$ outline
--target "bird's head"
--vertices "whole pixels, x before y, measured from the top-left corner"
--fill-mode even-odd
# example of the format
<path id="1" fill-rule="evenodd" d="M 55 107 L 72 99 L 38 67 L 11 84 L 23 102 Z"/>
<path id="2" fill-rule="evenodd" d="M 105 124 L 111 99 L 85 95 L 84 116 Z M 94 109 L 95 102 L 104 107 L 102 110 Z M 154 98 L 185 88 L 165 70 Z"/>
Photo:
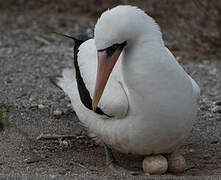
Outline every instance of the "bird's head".
<path id="1" fill-rule="evenodd" d="M 139 39 L 141 35 L 146 32 L 146 28 L 142 28 L 149 23 L 146 21 L 153 21 L 145 12 L 141 10 L 136 7 L 130 6 L 118 6 L 110 10 L 105 11 L 98 20 L 95 26 L 95 43 L 97 50 L 98 62 L 96 83 L 93 98 L 92 106 L 94 111 L 96 110 L 98 104 L 103 92 L 109 77 L 122 51 L 128 46 L 129 46 Z"/>

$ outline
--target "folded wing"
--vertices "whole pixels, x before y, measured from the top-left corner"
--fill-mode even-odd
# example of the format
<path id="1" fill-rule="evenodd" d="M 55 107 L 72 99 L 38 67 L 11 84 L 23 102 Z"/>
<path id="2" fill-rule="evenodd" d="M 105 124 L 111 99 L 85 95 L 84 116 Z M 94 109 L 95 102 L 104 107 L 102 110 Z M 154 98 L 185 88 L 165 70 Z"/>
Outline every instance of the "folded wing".
<path id="1" fill-rule="evenodd" d="M 125 92 L 123 87 L 119 71 L 120 69 L 119 65 L 116 64 L 115 69 L 112 73 L 110 77 L 106 86 L 98 107 L 108 116 L 113 117 L 121 118 L 125 117 L 128 111 L 128 100 Z M 94 39 L 91 39 L 86 41 L 79 47 L 78 58 L 77 57 L 79 72 L 80 70 L 80 75 L 86 88 L 92 100 L 94 88 L 96 82 L 97 64 L 97 51 L 95 46 Z M 85 89 L 80 87 L 83 85 L 77 87 L 77 83 L 80 83 L 76 79 L 76 66 L 75 71 L 68 69 L 64 69 L 62 75 L 63 73 L 63 78 L 59 78 L 57 83 L 64 91 L 73 101 L 78 100 L 81 92 L 85 93 Z M 85 105 L 83 97 L 88 99 L 88 96 L 85 97 L 81 94 L 81 103 Z"/>

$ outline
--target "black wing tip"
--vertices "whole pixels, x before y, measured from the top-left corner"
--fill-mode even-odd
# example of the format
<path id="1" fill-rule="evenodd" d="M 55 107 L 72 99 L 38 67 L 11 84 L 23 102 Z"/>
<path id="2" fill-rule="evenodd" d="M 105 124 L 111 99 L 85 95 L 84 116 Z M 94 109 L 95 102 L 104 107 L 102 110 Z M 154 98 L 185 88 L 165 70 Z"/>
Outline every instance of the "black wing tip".
<path id="1" fill-rule="evenodd" d="M 74 37 L 72 36 L 60 33 L 58 32 L 52 31 L 49 33 L 51 33 L 61 36 L 74 40 L 75 43 L 79 45 L 80 45 L 86 40 L 90 38 L 86 38 L 84 37 L 83 39 Z"/>
<path id="2" fill-rule="evenodd" d="M 58 85 L 58 80 L 59 82 L 58 78 L 62 78 L 62 76 L 51 76 L 50 75 L 49 80 L 53 85 L 61 90 L 63 89 Z"/>
<path id="3" fill-rule="evenodd" d="M 85 84 L 81 76 L 80 71 L 78 64 L 77 57 L 77 51 L 74 51 L 74 65 L 76 72 L 77 84 L 80 97 L 82 104 L 89 109 L 92 110 L 92 100 L 89 94 L 89 92 L 85 85 Z M 82 35 L 82 38 L 79 39 L 71 36 L 56 32 L 50 32 L 67 38 L 74 40 L 75 44 L 74 50 L 75 48 L 75 50 L 79 48 L 80 45 L 84 42 L 89 39 L 88 35 L 87 37 Z M 51 76 L 53 77 L 49 77 L 50 82 L 55 86 L 58 88 L 62 90 L 62 89 L 58 84 L 58 78 L 61 78 L 61 76 Z M 95 112 L 98 114 L 105 115 L 108 117 L 112 117 L 103 112 L 98 106 Z M 84 95 L 80 92 L 83 91 L 84 93 Z M 84 40 L 81 40 L 82 39 Z"/>

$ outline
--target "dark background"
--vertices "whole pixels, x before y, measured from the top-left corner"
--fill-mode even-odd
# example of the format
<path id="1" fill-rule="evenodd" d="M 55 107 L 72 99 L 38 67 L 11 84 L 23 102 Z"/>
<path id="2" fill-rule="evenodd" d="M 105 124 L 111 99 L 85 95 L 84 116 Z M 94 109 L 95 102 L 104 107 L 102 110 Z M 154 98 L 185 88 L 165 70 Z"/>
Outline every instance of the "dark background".
<path id="1" fill-rule="evenodd" d="M 74 0 L 55 0 L 51 1 L 47 0 L 32 1 L 28 0 L 0 0 L 1 21 L 2 27 L 8 26 L 11 30 L 16 29 L 22 29 L 25 31 L 29 30 L 33 33 L 40 33 L 43 37 L 47 30 L 52 30 L 71 34 L 73 35 L 86 32 L 88 27 L 92 28 L 100 14 L 105 10 L 120 4 L 128 4 L 135 5 L 141 8 L 154 18 L 159 23 L 163 33 L 165 42 L 171 50 L 182 56 L 189 57 L 193 59 L 199 59 L 203 56 L 207 56 L 220 57 L 221 35 L 221 4 L 219 0 L 178 0 L 174 1 L 168 0 L 150 0 L 146 1 L 138 0 L 133 1 L 125 0 L 116 1 L 94 0 L 87 1 L 85 0 L 78 1 Z"/>

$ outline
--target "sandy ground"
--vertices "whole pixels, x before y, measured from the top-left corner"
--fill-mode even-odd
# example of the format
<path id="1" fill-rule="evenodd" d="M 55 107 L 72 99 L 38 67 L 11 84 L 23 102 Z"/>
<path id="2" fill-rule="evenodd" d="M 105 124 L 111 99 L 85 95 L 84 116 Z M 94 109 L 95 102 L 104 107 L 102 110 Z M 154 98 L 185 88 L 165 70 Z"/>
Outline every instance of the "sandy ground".
<path id="1" fill-rule="evenodd" d="M 9 126 L 6 130 L 0 133 L 0 179 L 94 179 L 142 179 L 148 177 L 140 176 L 133 177 L 128 175 L 119 176 L 115 174 L 108 169 L 105 164 L 105 156 L 103 148 L 96 145 L 92 140 L 88 138 L 84 129 L 80 125 L 75 113 L 71 108 L 69 100 L 62 91 L 54 87 L 49 81 L 49 76 L 59 75 L 64 67 L 71 67 L 73 62 L 72 57 L 72 52 L 73 42 L 63 38 L 48 34 L 42 34 L 42 31 L 35 27 L 30 28 L 18 27 L 18 25 L 11 24 L 13 18 L 8 18 L 7 13 L 1 13 L 4 21 L 0 21 L 0 106 L 3 112 L 3 119 Z M 198 119 L 191 133 L 184 146 L 180 148 L 179 152 L 183 154 L 187 161 L 187 165 L 188 169 L 183 173 L 174 175 L 170 174 L 159 176 L 150 176 L 149 179 L 189 179 L 190 177 L 198 179 L 218 179 L 221 174 L 221 90 L 221 60 L 218 58 L 210 58 L 202 56 L 195 61 L 178 56 L 177 58 L 184 68 L 198 83 L 201 89 L 200 109 L 198 115 Z M 93 18 L 88 19 L 79 15 L 77 22 L 81 20 L 75 30 L 65 31 L 71 33 L 79 32 L 81 28 L 87 33 L 91 34 L 91 28 L 95 22 Z M 39 141 L 35 139 L 42 133 L 47 134 L 59 134 L 72 135 L 72 138 L 64 138 L 60 140 L 45 140 Z M 121 164 L 130 166 L 139 158 L 123 155 L 115 152 Z M 59 117 L 55 117 L 52 112 L 56 110 L 63 112 Z M 183 51 L 181 54 L 188 53 Z"/>

